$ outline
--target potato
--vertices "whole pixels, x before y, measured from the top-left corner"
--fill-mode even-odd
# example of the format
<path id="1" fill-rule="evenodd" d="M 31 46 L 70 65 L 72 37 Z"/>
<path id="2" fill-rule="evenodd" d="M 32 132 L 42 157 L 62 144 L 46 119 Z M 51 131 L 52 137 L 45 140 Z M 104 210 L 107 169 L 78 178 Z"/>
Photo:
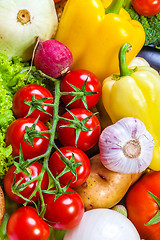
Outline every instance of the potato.
<path id="1" fill-rule="evenodd" d="M 84 205 L 86 211 L 89 210 L 96 208 L 110 208 L 114 206 L 122 199 L 129 188 L 135 181 L 137 181 L 141 174 L 122 174 L 114 172 L 109 170 L 104 167 L 100 160 L 100 156 L 101 155 L 97 154 L 90 159 L 91 163 L 91 171 L 89 176 L 85 182 L 80 186 L 75 188 L 75 191 L 79 193 L 82 198 Z"/>
<path id="2" fill-rule="evenodd" d="M 0 185 L 0 226 L 1 224 L 4 216 L 5 208 L 5 203 L 3 191 Z"/>

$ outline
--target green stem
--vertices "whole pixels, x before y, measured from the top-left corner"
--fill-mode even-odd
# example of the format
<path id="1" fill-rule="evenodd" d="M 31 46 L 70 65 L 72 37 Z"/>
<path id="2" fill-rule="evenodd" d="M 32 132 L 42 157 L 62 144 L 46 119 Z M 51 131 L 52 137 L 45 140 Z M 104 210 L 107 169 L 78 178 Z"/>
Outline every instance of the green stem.
<path id="1" fill-rule="evenodd" d="M 126 58 L 126 52 L 130 51 L 131 49 L 131 45 L 127 43 L 121 46 L 123 47 L 120 48 L 119 55 L 119 65 L 120 73 L 120 77 L 127 76 L 131 75 L 131 74 L 133 71 L 133 69 L 129 69 L 127 65 Z"/>
<path id="2" fill-rule="evenodd" d="M 63 158 L 63 162 L 66 163 L 64 164 L 70 167 L 72 167 L 72 164 L 69 159 L 65 157 L 65 156 L 55 144 L 54 143 L 54 148 L 58 151 Z"/>
<path id="3" fill-rule="evenodd" d="M 81 127 L 81 126 L 80 122 L 79 122 L 75 120 L 70 119 L 59 116 L 59 120 L 61 120 L 69 122 L 73 124 L 79 128 Z"/>
<path id="4" fill-rule="evenodd" d="M 61 92 L 61 95 L 65 95 L 78 96 L 76 95 L 80 96 L 84 96 L 84 92 Z"/>
<path id="5" fill-rule="evenodd" d="M 122 7 L 124 0 L 112 0 L 111 4 L 105 9 L 105 14 L 112 13 L 119 14 L 120 10 Z"/>
<path id="6" fill-rule="evenodd" d="M 36 104 L 39 106 L 49 106 L 54 107 L 54 104 L 47 103 L 43 103 L 41 104 Z"/>
<path id="7" fill-rule="evenodd" d="M 127 9 L 130 8 L 131 4 L 132 5 L 131 1 L 132 3 L 132 0 L 124 0 L 124 2 L 122 8 L 123 6 L 126 10 L 127 7 Z"/>

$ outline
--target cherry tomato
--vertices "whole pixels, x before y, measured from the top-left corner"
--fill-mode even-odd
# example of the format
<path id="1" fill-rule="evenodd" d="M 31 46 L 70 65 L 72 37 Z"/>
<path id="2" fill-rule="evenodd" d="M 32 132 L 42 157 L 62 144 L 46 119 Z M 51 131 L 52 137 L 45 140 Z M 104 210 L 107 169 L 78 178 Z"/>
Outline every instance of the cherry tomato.
<path id="1" fill-rule="evenodd" d="M 16 202 L 23 204 L 25 201 L 24 199 L 13 193 L 12 188 L 13 180 L 15 176 L 15 183 L 17 183 L 21 178 L 21 184 L 26 182 L 30 180 L 29 176 L 28 176 L 22 172 L 21 172 L 17 174 L 14 173 L 16 169 L 16 165 L 12 165 L 6 173 L 4 177 L 4 187 L 5 191 L 10 198 Z M 26 169 L 30 172 L 31 178 L 32 179 L 36 178 L 40 173 L 42 168 L 42 166 L 40 163 L 36 162 L 35 162 Z M 23 197 L 28 198 L 29 198 L 31 194 L 32 194 L 36 187 L 38 182 L 38 180 L 35 180 L 30 184 L 22 191 L 20 193 Z M 47 189 L 48 185 L 49 182 L 47 173 L 45 171 L 41 185 L 41 189 Z M 37 191 L 36 195 L 33 196 L 31 200 L 35 202 L 37 201 L 39 197 L 39 193 Z"/>
<path id="2" fill-rule="evenodd" d="M 77 69 L 70 72 L 62 79 L 61 86 L 61 92 L 75 92 L 75 90 L 68 84 L 71 84 L 79 89 L 81 89 L 87 79 L 86 87 L 86 91 L 89 92 L 95 92 L 98 94 L 94 94 L 86 97 L 86 98 L 88 109 L 90 109 L 96 105 L 100 97 L 101 93 L 101 84 L 98 78 L 94 74 L 89 71 L 81 69 Z M 81 99 L 79 99 L 75 101 L 67 106 L 69 109 L 74 108 L 86 108 L 84 104 Z M 67 105 L 74 97 L 75 96 L 67 95 L 62 95 L 62 97 L 61 98 L 65 105 Z"/>
<path id="3" fill-rule="evenodd" d="M 27 116 L 30 106 L 24 103 L 24 100 L 31 101 L 33 95 L 35 95 L 35 96 L 37 100 L 40 99 L 48 97 L 49 99 L 45 100 L 44 103 L 53 103 L 53 97 L 49 90 L 42 86 L 35 84 L 28 84 L 30 85 L 26 85 L 18 90 L 15 94 L 13 98 L 13 104 L 12 109 L 14 114 L 16 118 L 22 118 Z M 53 108 L 50 106 L 42 106 L 43 109 L 49 113 L 49 114 L 43 112 L 37 109 L 34 110 L 29 116 L 29 117 L 33 118 L 37 118 L 40 114 L 39 120 L 43 121 L 41 122 L 46 122 L 50 119 L 53 114 Z"/>
<path id="4" fill-rule="evenodd" d="M 19 156 L 20 144 L 22 149 L 24 159 L 30 159 L 38 156 L 45 153 L 47 149 L 49 143 L 49 139 L 48 139 L 41 137 L 34 137 L 33 140 L 33 146 L 30 145 L 26 143 L 23 139 L 25 132 L 25 128 L 27 125 L 30 129 L 36 120 L 32 118 L 19 118 L 11 123 L 6 131 L 5 140 L 7 146 L 11 144 L 12 148 L 12 155 L 15 156 Z M 36 131 L 44 131 L 48 130 L 46 126 L 40 121 L 38 121 L 35 128 Z M 49 134 L 47 133 L 41 133 L 45 136 L 49 138 Z"/>
<path id="5" fill-rule="evenodd" d="M 62 185 L 67 185 L 67 183 L 71 180 L 72 176 L 73 178 L 70 184 L 70 187 L 76 187 L 82 184 L 86 180 L 89 175 L 90 171 L 90 162 L 88 157 L 84 152 L 77 148 L 76 147 L 66 146 L 67 147 L 62 147 L 59 149 L 66 158 L 71 159 L 72 155 L 74 156 L 74 162 L 80 162 L 83 164 L 82 165 L 76 168 L 77 178 L 77 180 L 70 171 L 66 173 L 58 179 Z M 55 151 L 50 158 L 49 163 L 49 168 L 54 176 L 56 177 L 57 176 L 63 171 L 66 166 L 64 162 L 62 160 L 62 155 L 57 151 Z"/>
<path id="6" fill-rule="evenodd" d="M 38 215 L 36 211 L 33 207 L 27 206 L 26 207 L 22 207 L 15 211 L 11 216 L 8 221 L 7 226 L 7 235 L 9 239 L 10 240 L 47 240 L 49 236 L 49 227 L 46 222 L 41 219 Z"/>
<path id="7" fill-rule="evenodd" d="M 160 11 L 160 0 L 132 0 L 132 3 L 133 7 L 138 14 L 149 17 L 153 16 L 159 13 Z"/>
<path id="8" fill-rule="evenodd" d="M 64 194 L 60 196 L 55 200 L 55 195 L 46 193 L 44 195 L 44 201 L 46 205 L 46 211 L 44 217 L 48 222 L 48 224 L 56 229 L 62 230 L 66 230 L 75 227 L 81 221 L 84 211 L 84 207 L 83 202 L 81 198 L 78 193 L 76 193 L 73 189 L 69 188 L 68 188 L 66 192 L 71 192 L 68 194 Z"/>
<path id="9" fill-rule="evenodd" d="M 75 146 L 80 149 L 84 151 L 86 151 L 92 148 L 98 141 L 100 135 L 101 129 L 100 124 L 98 118 L 94 115 L 84 124 L 85 125 L 81 127 L 81 121 L 88 117 L 92 115 L 92 112 L 89 111 L 85 109 L 79 108 L 74 108 L 76 109 L 71 109 L 70 112 L 65 112 L 62 116 L 62 117 L 73 120 L 73 115 L 72 117 L 71 113 L 75 115 L 77 117 L 80 122 L 76 127 L 78 132 L 80 132 L 77 143 L 77 147 L 76 144 L 76 129 L 70 126 L 71 123 L 67 121 L 61 120 L 58 122 L 57 127 L 57 132 L 60 143 L 65 146 L 71 145 L 69 146 Z M 85 126 L 87 129 L 84 129 Z"/>
<path id="10" fill-rule="evenodd" d="M 126 197 L 126 206 L 128 214 L 128 218 L 130 219 L 137 229 L 141 237 L 142 238 L 148 240 L 159 240 L 160 238 L 160 220 L 158 223 L 151 225 L 146 225 L 156 214 L 159 210 L 159 206 L 153 198 L 149 193 L 150 192 L 160 199 L 160 171 L 156 171 L 158 172 L 152 172 L 143 176 L 143 177 L 130 188 Z"/>

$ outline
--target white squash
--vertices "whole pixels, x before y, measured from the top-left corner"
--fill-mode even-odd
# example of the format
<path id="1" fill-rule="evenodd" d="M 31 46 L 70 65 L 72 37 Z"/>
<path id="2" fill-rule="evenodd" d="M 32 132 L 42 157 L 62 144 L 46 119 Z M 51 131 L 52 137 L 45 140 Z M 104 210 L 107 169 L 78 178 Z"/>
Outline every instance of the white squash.
<path id="1" fill-rule="evenodd" d="M 5 52 L 9 57 L 20 56 L 24 61 L 31 60 L 32 53 L 38 36 L 42 41 L 44 41 L 53 38 L 56 32 L 58 26 L 58 22 L 57 15 L 54 2 L 53 0 L 0 0 L 0 52 Z"/>

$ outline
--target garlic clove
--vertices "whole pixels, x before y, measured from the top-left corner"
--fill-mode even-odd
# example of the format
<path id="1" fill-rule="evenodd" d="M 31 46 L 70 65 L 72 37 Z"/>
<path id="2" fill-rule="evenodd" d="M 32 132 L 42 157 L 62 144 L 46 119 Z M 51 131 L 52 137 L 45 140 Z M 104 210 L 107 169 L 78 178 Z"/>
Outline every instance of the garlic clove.
<path id="1" fill-rule="evenodd" d="M 147 131 L 145 126 L 141 120 L 131 117 L 127 117 L 120 120 L 113 125 L 109 126 L 103 130 L 100 136 L 99 142 L 100 154 L 100 158 L 103 165 L 108 169 L 115 172 L 124 173 L 138 173 L 142 172 L 149 166 L 152 159 L 153 150 L 154 144 L 154 140 L 151 134 Z"/>

